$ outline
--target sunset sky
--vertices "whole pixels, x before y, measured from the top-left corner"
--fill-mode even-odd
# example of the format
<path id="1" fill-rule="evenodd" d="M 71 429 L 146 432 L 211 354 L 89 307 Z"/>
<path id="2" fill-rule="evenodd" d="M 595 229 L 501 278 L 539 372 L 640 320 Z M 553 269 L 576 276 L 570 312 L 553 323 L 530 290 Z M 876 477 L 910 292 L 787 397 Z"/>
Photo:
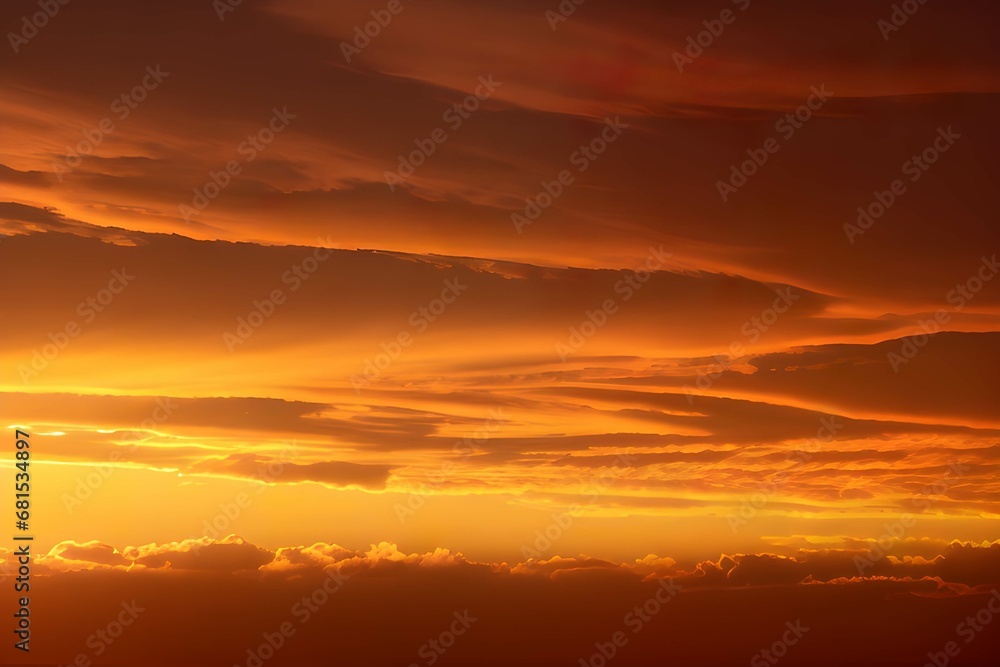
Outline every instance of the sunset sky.
<path id="1" fill-rule="evenodd" d="M 140 3 L 115 0 L 6 2 L 0 73 L 0 273 L 7 317 L 0 349 L 0 423 L 7 427 L 1 502 L 13 509 L 14 429 L 31 432 L 34 645 L 30 654 L 0 646 L 1 664 L 161 664 L 241 665 L 293 602 L 332 572 L 350 577 L 340 598 L 264 665 L 307 664 L 334 655 L 350 664 L 431 664 L 420 648 L 468 607 L 479 620 L 440 657 L 442 664 L 585 664 L 631 609 L 668 580 L 683 586 L 658 625 L 619 650 L 609 664 L 747 664 L 801 616 L 811 629 L 781 664 L 922 664 L 953 639 L 962 649 L 948 664 L 986 664 L 1000 645 L 1000 619 L 966 644 L 955 625 L 987 604 L 1000 582 L 1000 246 L 996 204 L 1000 101 L 999 7 L 987 2 L 892 2 L 763 0 L 583 2 L 210 0 Z M 86 640 L 135 597 L 150 610 L 99 654 Z M 0 540 L 3 617 L 14 610 L 15 543 Z M 204 634 L 178 641 L 189 623 Z"/>

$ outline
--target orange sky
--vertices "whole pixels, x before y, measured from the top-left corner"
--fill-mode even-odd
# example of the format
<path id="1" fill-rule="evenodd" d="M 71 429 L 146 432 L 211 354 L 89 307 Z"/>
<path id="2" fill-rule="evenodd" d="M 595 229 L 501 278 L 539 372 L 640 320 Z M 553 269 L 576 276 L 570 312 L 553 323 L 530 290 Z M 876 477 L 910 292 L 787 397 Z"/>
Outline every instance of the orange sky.
<path id="1" fill-rule="evenodd" d="M 1000 290 L 994 190 L 1000 55 L 993 35 L 997 8 L 978 2 L 927 4 L 885 40 L 877 27 L 893 8 L 870 2 L 586 2 L 553 29 L 544 13 L 559 3 L 410 1 L 348 62 L 342 44 L 385 3 L 293 1 L 245 2 L 220 16 L 208 0 L 140 4 L 103 0 L 66 4 L 33 38 L 0 54 L 0 280 L 9 318 L 0 349 L 0 425 L 32 432 L 36 563 L 42 580 L 79 597 L 92 577 L 180 576 L 211 568 L 268 585 L 292 560 L 311 571 L 437 565 L 500 577 L 556 577 L 601 565 L 638 580 L 676 576 L 700 585 L 774 584 L 754 563 L 797 563 L 781 585 L 879 575 L 893 582 L 934 577 L 960 598 L 998 581 Z M 729 5 L 736 19 L 679 73 L 673 55 Z M 893 523 L 914 516 L 871 573 L 856 572 L 850 558 L 871 551 Z M 38 7 L 19 0 L 2 12 L 7 33 Z M 731 174 L 754 155 L 767 156 L 742 183 Z M 859 209 L 884 212 L 858 233 Z M 60 645 L 39 660 L 70 661 Z M 148 658 L 137 644 L 117 659 Z M 238 660 L 221 649 L 205 662 Z M 210 566 L 197 544 L 221 555 Z"/>

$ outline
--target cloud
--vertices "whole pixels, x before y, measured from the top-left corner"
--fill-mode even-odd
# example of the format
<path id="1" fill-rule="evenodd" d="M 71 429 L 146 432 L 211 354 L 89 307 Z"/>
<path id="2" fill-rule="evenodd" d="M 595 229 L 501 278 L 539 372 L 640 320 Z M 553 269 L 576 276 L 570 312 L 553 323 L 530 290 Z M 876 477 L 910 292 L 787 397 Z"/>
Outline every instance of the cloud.
<path id="1" fill-rule="evenodd" d="M 152 568 L 166 568 L 182 570 L 202 570 L 225 571 L 255 570 L 271 561 L 275 555 L 271 552 L 253 545 L 236 536 L 230 536 L 220 541 L 203 538 L 196 540 L 191 539 L 161 545 L 153 544 L 125 548 L 124 554 L 135 563 Z"/>
<path id="2" fill-rule="evenodd" d="M 641 260 L 650 245 L 664 243 L 686 267 L 796 285 L 849 300 L 857 328 L 887 312 L 932 312 L 943 298 L 941 289 L 975 270 L 968 263 L 991 244 L 989 178 L 977 165 L 998 149 L 992 127 L 1000 86 L 988 22 L 995 8 L 954 6 L 939 10 L 933 26 L 916 19 L 888 43 L 881 39 L 871 7 L 859 2 L 801 10 L 790 2 L 751 7 L 683 74 L 672 59 L 710 18 L 696 2 L 664 7 L 633 1 L 581 10 L 554 32 L 539 7 L 441 2 L 403 13 L 350 65 L 339 48 L 370 15 L 371 8 L 355 1 L 329 6 L 303 0 L 245 6 L 221 23 L 194 0 L 178 4 L 171 15 L 104 0 L 73 11 L 74 21 L 51 21 L 38 48 L 76 54 L 74 59 L 24 58 L 2 72 L 7 95 L 0 114 L 11 131 L 2 169 L 12 200 L 103 228 L 180 234 L 205 239 L 305 245 L 331 233 L 340 247 L 470 256 L 492 260 L 621 268 Z M 906 161 L 949 124 L 964 138 L 853 246 L 842 229 Z M 593 137 L 607 115 L 620 116 L 631 129 L 596 161 L 523 236 L 515 233 L 508 217 L 571 163 L 570 156 Z M 775 121 L 804 102 L 812 86 L 823 84 L 835 95 L 729 203 L 721 202 L 716 184 L 774 129 Z M 298 118 L 189 223 L 177 209 L 230 160 L 240 160 L 239 143 L 263 126 L 275 106 L 287 105 Z M 437 127 L 449 127 L 448 141 L 395 193 L 385 185 L 385 174 Z M 487 74 L 505 83 L 456 131 L 441 117 Z M 113 101 L 140 82 L 145 67 L 158 63 L 171 75 L 124 119 L 112 110 Z M 52 173 L 74 147 L 106 117 L 116 126 L 60 183 Z M 101 29 L 107 38 L 101 50 L 87 52 L 87 36 Z M 475 37 L 476 50 L 452 38 L 457 30 Z M 940 243 L 941 220 L 949 220 L 947 243 Z M 932 49 L 934 43 L 961 43 L 961 49 Z M 981 303 L 996 305 L 996 295 L 983 293 Z"/>
<path id="3" fill-rule="evenodd" d="M 479 655 L 491 645 L 490 655 L 504 662 L 521 654 L 523 664 L 550 664 L 534 650 L 543 645 L 562 654 L 588 654 L 594 641 L 624 627 L 622 619 L 656 595 L 663 577 L 671 577 L 681 592 L 649 619 L 651 631 L 641 633 L 621 664 L 648 664 L 652 659 L 677 658 L 696 650 L 715 661 L 731 662 L 797 618 L 808 628 L 810 642 L 803 642 L 797 655 L 815 665 L 840 664 L 850 653 L 890 651 L 911 660 L 943 646 L 955 628 L 928 624 L 917 639 L 902 630 L 929 616 L 962 619 L 984 607 L 995 593 L 999 543 L 989 545 L 955 544 L 937 559 L 892 565 L 892 574 L 861 577 L 841 570 L 850 552 L 803 553 L 792 559 L 765 554 L 744 554 L 704 563 L 689 571 L 653 554 L 628 565 L 584 557 L 557 557 L 515 565 L 473 563 L 444 549 L 409 555 L 390 542 L 355 551 L 326 543 L 267 552 L 234 536 L 204 545 L 195 558 L 213 558 L 213 566 L 178 566 L 191 552 L 191 542 L 128 548 L 120 554 L 138 559 L 132 568 L 78 570 L 78 558 L 91 557 L 95 566 L 116 552 L 105 544 L 62 545 L 38 559 L 60 564 L 60 572 L 46 568 L 33 601 L 33 617 L 46 624 L 58 613 L 63 631 L 39 648 L 45 659 L 64 661 L 84 649 L 83 641 L 104 618 L 115 619 L 125 599 L 144 611 L 113 648 L 121 660 L 146 654 L 149 643 L 164 630 L 195 623 L 213 638 L 188 664 L 213 664 L 240 659 L 283 623 L 290 622 L 297 632 L 274 657 L 275 665 L 295 664 L 335 646 L 344 659 L 366 655 L 370 665 L 411 660 L 421 645 L 464 610 L 477 620 L 455 655 Z M 920 574 L 923 569 L 970 556 L 989 564 L 974 584 L 955 583 L 937 574 Z M 965 655 L 986 665 L 991 643 L 986 637 L 962 649 Z M 160 655 L 166 659 L 189 654 L 190 645 L 166 644 Z M 843 636 L 866 637 L 865 628 L 878 634 L 875 640 L 858 639 L 845 649 Z M 378 639 L 387 626 L 394 628 L 394 643 Z M 723 642 L 718 625 L 728 628 Z M 68 551 L 75 562 L 61 562 Z M 269 559 L 255 571 L 251 565 Z"/>
<path id="4" fill-rule="evenodd" d="M 310 463 L 296 463 L 280 458 L 268 460 L 249 454 L 232 454 L 223 459 L 209 459 L 193 466 L 190 472 L 199 473 L 237 475 L 268 483 L 315 482 L 343 487 L 352 486 L 375 489 L 384 487 L 392 468 L 384 465 L 365 464 L 337 461 L 322 461 Z"/>
<path id="5" fill-rule="evenodd" d="M 95 541 L 91 541 L 81 544 L 70 540 L 62 542 L 56 545 L 47 553 L 36 558 L 33 563 L 39 566 L 43 572 L 74 571 L 82 570 L 126 568 L 130 567 L 134 560 L 111 546 Z"/>
<path id="6" fill-rule="evenodd" d="M 770 586 L 852 579 L 866 580 L 939 578 L 949 582 L 971 586 L 994 583 L 1000 568 L 1000 541 L 977 543 L 954 541 L 938 549 L 935 556 L 872 556 L 873 542 L 857 541 L 865 548 L 845 549 L 801 549 L 789 556 L 766 553 L 722 555 L 719 559 L 685 566 L 670 557 L 651 554 L 627 564 L 586 556 L 553 556 L 516 563 L 478 563 L 441 546 L 427 553 L 407 553 L 390 541 L 371 545 L 368 549 L 354 550 L 321 541 L 310 546 L 282 547 L 273 551 L 253 545 L 235 534 L 221 539 L 204 538 L 118 549 L 95 541 L 79 544 L 72 541 L 62 542 L 34 560 L 49 573 L 110 569 L 147 572 L 155 570 L 254 572 L 276 576 L 300 576 L 305 572 L 333 569 L 348 575 L 389 571 L 399 574 L 412 570 L 470 568 L 499 575 L 530 575 L 552 578 L 564 576 L 609 573 L 643 579 L 675 578 L 685 586 Z M 868 557 L 873 562 L 859 573 L 856 558 Z"/>
<path id="7" fill-rule="evenodd" d="M 119 228 L 106 228 L 66 217 L 53 207 L 42 208 L 11 202 L 0 202 L 0 231 L 9 234 L 26 234 L 42 232 L 65 233 L 77 235 L 86 238 L 95 238 L 114 243 L 131 244 L 138 236 Z M 0 174 L 14 171 L 0 164 Z"/>

